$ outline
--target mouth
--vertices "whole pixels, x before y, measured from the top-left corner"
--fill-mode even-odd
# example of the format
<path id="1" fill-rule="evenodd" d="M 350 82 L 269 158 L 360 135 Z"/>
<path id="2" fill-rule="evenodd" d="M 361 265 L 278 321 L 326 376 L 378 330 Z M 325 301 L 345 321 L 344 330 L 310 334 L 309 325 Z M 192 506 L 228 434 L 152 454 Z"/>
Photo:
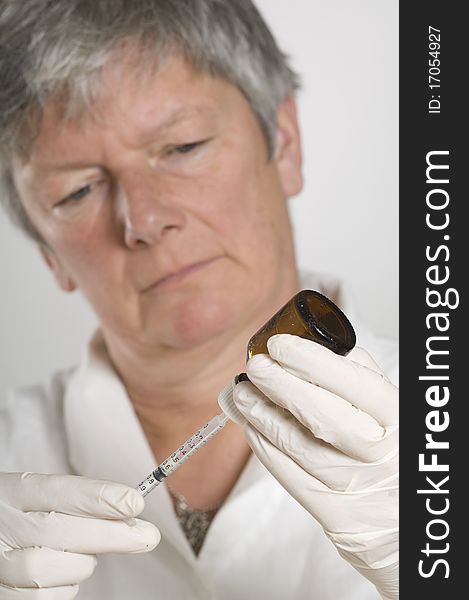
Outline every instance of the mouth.
<path id="1" fill-rule="evenodd" d="M 143 290 L 144 292 L 153 291 L 160 291 L 170 289 L 177 286 L 179 284 L 205 268 L 221 257 L 217 257 L 193 263 L 172 273 L 165 275 Z"/>

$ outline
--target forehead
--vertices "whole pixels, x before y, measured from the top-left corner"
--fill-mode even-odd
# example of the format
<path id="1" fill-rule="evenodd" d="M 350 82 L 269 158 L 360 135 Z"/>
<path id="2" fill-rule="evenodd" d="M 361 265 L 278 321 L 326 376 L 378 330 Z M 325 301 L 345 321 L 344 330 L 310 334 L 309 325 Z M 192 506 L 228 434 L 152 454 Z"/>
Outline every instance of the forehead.
<path id="1" fill-rule="evenodd" d="M 119 55 L 109 61 L 103 69 L 100 76 L 94 105 L 84 115 L 103 121 L 112 114 L 120 112 L 124 117 L 131 108 L 143 126 L 150 117 L 158 116 L 170 125 L 181 120 L 203 113 L 210 115 L 216 114 L 220 99 L 228 89 L 237 90 L 231 84 L 202 72 L 196 70 L 179 56 L 169 56 L 156 67 L 143 69 L 132 60 L 119 60 Z"/>
<path id="2" fill-rule="evenodd" d="M 156 68 L 141 70 L 133 60 L 110 60 L 103 69 L 96 83 L 91 102 L 79 102 L 73 107 L 73 101 L 59 96 L 51 97 L 46 104 L 41 118 L 39 130 L 29 159 L 45 158 L 51 146 L 57 146 L 58 141 L 65 138 L 72 144 L 74 139 L 85 138 L 97 129 L 102 130 L 118 127 L 124 136 L 128 134 L 134 140 L 144 143 L 147 139 L 154 139 L 174 127 L 193 122 L 217 123 L 221 118 L 240 110 L 251 113 L 249 105 L 238 88 L 224 80 L 196 70 L 178 56 L 171 56 Z"/>

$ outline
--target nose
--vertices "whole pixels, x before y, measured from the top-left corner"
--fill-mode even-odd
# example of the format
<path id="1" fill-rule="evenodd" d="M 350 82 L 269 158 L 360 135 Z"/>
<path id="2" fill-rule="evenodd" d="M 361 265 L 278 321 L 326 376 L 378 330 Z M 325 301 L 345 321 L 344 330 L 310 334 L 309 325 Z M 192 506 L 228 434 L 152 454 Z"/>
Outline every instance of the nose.
<path id="1" fill-rule="evenodd" d="M 156 182 L 150 181 L 143 175 L 134 175 L 121 184 L 118 194 L 117 202 L 119 219 L 123 228 L 123 234 L 125 245 L 132 249 L 153 245 L 163 239 L 169 232 L 183 229 L 185 222 L 185 216 L 183 211 L 171 201 L 172 197 L 158 189 Z"/>

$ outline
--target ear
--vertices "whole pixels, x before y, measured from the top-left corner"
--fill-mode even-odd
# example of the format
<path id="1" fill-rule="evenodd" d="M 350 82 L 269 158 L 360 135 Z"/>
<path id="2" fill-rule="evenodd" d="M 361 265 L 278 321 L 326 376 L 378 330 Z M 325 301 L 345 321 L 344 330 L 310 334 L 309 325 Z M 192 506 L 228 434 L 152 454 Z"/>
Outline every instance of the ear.
<path id="1" fill-rule="evenodd" d="M 279 108 L 277 115 L 277 121 L 276 144 L 274 157 L 278 170 L 283 189 L 286 197 L 290 197 L 299 193 L 303 186 L 301 140 L 299 130 L 297 115 L 296 102 L 292 96 L 283 101 Z"/>
<path id="2" fill-rule="evenodd" d="M 39 244 L 39 250 L 44 260 L 53 273 L 57 283 L 62 290 L 68 292 L 74 291 L 77 286 L 68 274 L 55 253 L 49 248 L 43 244 Z"/>

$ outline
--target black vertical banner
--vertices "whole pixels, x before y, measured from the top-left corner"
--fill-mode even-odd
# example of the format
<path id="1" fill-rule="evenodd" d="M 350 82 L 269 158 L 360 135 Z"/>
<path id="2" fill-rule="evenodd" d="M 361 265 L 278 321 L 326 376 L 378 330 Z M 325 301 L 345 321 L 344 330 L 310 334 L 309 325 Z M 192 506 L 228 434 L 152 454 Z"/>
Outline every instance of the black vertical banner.
<path id="1" fill-rule="evenodd" d="M 467 146 L 469 142 L 467 87 L 469 31 L 463 13 L 464 3 L 430 1 L 400 3 L 400 254 L 401 442 L 401 565 L 400 596 L 403 600 L 421 598 L 426 600 L 462 598 L 468 595 L 466 579 L 469 573 L 465 558 L 467 554 L 469 494 L 469 427 L 463 410 L 469 402 L 469 354 L 465 341 L 469 334 L 467 307 L 467 280 L 469 272 L 469 218 L 465 209 L 469 199 L 466 183 L 469 171 Z"/>

